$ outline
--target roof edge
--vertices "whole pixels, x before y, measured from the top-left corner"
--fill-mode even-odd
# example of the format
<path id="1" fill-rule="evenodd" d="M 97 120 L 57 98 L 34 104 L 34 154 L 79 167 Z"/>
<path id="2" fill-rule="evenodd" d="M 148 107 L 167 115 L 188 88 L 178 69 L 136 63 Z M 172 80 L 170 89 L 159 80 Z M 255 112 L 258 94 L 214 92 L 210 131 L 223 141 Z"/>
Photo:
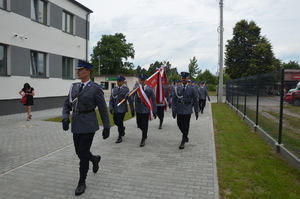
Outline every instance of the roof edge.
<path id="1" fill-rule="evenodd" d="M 75 0 L 68 0 L 70 1 L 82 8 L 89 12 L 89 13 L 93 13 L 93 11 L 88 8 L 87 7 L 80 3 Z"/>

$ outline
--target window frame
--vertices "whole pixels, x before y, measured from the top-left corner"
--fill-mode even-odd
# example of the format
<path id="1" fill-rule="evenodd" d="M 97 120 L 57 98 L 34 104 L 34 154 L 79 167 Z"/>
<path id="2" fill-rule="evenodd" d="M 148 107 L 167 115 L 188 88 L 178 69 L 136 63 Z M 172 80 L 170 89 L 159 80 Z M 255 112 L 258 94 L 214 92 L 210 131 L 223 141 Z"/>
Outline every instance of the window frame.
<path id="1" fill-rule="evenodd" d="M 46 78 L 47 68 L 47 54 L 42 52 L 32 50 L 31 52 L 30 50 L 30 73 L 31 77 Z M 42 55 L 43 60 L 42 61 L 42 67 L 39 66 L 40 61 L 39 59 L 39 55 Z M 39 74 L 41 67 L 42 69 L 43 69 L 42 74 Z"/>
<path id="2" fill-rule="evenodd" d="M 7 10 L 7 0 L 0 0 L 0 2 L 2 2 L 2 7 L 0 6 L 0 9 L 4 9 L 4 10 Z M 0 4 L 1 5 L 1 4 Z"/>
<path id="3" fill-rule="evenodd" d="M 37 22 L 40 23 L 47 25 L 47 12 L 48 2 L 45 0 L 31 0 L 31 18 L 32 20 Z M 41 10 L 43 11 L 41 21 L 39 15 L 39 14 Z M 42 9 L 41 7 L 42 5 Z"/>
<path id="4" fill-rule="evenodd" d="M 8 57 L 7 52 L 7 45 L 1 44 L 0 42 L 0 47 L 3 47 L 3 56 L 2 54 L 3 58 L 3 74 L 1 71 L 1 64 L 0 65 L 0 76 L 7 76 L 8 74 L 8 62 L 7 55 Z M 0 59 L 0 64 L 1 62 L 1 61 Z M 1 54 L 0 56 L 1 58 Z"/>
<path id="5" fill-rule="evenodd" d="M 62 60 L 62 78 L 65 79 L 73 79 L 74 67 L 72 66 L 74 66 L 73 62 L 74 64 L 74 59 L 69 57 L 64 57 L 63 55 Z"/>
<path id="6" fill-rule="evenodd" d="M 100 84 L 102 88 L 102 90 L 108 90 L 109 88 L 109 82 L 105 81 L 101 81 L 103 82 L 100 82 Z"/>
<path id="7" fill-rule="evenodd" d="M 65 10 L 63 10 L 62 17 L 62 31 L 70 34 L 74 34 L 74 15 L 71 13 Z"/>

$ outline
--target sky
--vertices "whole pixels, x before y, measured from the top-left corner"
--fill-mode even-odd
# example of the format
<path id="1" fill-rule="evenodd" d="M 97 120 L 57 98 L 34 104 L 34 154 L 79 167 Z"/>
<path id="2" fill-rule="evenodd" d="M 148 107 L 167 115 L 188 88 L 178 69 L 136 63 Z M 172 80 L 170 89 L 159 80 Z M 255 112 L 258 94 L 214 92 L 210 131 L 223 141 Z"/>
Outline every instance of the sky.
<path id="1" fill-rule="evenodd" d="M 129 60 L 135 67 L 140 66 L 147 69 L 151 63 L 157 61 L 161 62 L 165 61 L 169 61 L 172 67 L 177 67 L 178 72 L 187 71 L 191 58 L 196 57 L 199 69 L 203 72 L 207 69 L 214 75 L 219 71 L 219 35 L 218 28 L 220 25 L 220 0 L 108 0 L 76 0 L 93 11 L 90 16 L 90 54 L 92 53 L 92 49 L 102 37 L 102 35 L 113 35 L 116 33 L 122 33 L 125 37 L 128 43 L 132 43 L 135 51 L 135 58 Z M 300 15 L 298 14 L 300 6 L 300 0 L 253 0 L 249 1 L 233 0 L 223 0 L 223 52 L 225 52 L 225 46 L 228 40 L 232 39 L 233 35 L 233 29 L 237 23 L 243 19 L 250 21 L 254 21 L 261 30 L 261 36 L 266 36 L 272 45 L 275 56 L 283 62 L 295 61 L 300 62 Z"/>

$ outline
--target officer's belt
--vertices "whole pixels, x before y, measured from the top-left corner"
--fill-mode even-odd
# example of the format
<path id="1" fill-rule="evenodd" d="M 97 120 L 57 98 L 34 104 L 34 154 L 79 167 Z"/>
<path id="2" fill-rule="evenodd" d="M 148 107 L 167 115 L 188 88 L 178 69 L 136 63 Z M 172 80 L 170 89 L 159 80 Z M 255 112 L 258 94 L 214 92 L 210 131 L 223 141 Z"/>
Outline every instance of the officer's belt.
<path id="1" fill-rule="evenodd" d="M 114 99 L 115 104 L 116 103 L 118 103 L 123 100 L 121 99 L 122 100 L 116 99 Z"/>
<path id="2" fill-rule="evenodd" d="M 137 103 L 142 103 L 142 100 L 139 100 L 138 98 Z"/>
<path id="3" fill-rule="evenodd" d="M 191 104 L 190 100 L 189 102 L 183 101 L 178 101 L 178 103 L 185 104 Z"/>
<path id="4" fill-rule="evenodd" d="M 94 109 L 75 109 L 74 108 L 73 113 L 77 114 L 81 114 L 93 112 L 96 110 Z"/>

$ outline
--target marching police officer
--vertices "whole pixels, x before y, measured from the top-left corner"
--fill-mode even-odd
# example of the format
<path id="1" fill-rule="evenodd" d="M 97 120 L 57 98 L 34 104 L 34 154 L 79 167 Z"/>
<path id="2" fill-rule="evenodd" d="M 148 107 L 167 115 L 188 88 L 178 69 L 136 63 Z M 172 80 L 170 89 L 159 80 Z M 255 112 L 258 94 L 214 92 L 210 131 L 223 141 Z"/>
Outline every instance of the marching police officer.
<path id="1" fill-rule="evenodd" d="M 199 108 L 202 115 L 203 113 L 203 111 L 206 104 L 206 99 L 207 97 L 210 102 L 210 98 L 208 92 L 208 90 L 207 89 L 204 81 L 203 80 L 200 84 L 200 87 L 198 87 L 199 103 Z"/>
<path id="2" fill-rule="evenodd" d="M 170 92 L 169 96 L 170 98 L 169 107 L 171 110 L 172 100 L 172 94 L 174 91 L 176 85 L 175 84 L 175 80 L 171 80 L 171 83 L 169 89 L 170 87 Z"/>
<path id="3" fill-rule="evenodd" d="M 142 131 L 142 137 L 140 145 L 140 147 L 144 147 L 145 145 L 145 141 L 147 138 L 148 127 L 149 121 L 149 117 L 151 113 L 150 113 L 152 110 L 149 109 L 150 100 L 152 100 L 153 115 L 153 116 L 156 120 L 156 112 L 157 114 L 156 107 L 156 99 L 152 87 L 146 85 L 147 80 L 148 76 L 143 74 L 142 73 L 139 77 L 140 88 L 137 89 L 142 89 L 142 90 L 135 92 L 134 96 L 135 102 L 135 108 L 137 121 L 138 129 L 139 127 Z"/>
<path id="4" fill-rule="evenodd" d="M 129 92 L 130 92 L 128 87 L 123 85 L 125 84 L 124 83 L 125 77 L 121 76 L 117 76 L 117 86 L 113 88 L 111 94 L 109 104 L 110 109 L 110 113 L 113 114 L 113 120 L 117 127 L 118 125 L 118 131 L 119 135 L 117 140 L 116 143 L 120 143 L 122 142 L 122 138 L 125 134 L 125 128 L 123 122 L 126 112 L 128 112 L 127 100 L 118 106 L 119 102 L 123 100 L 124 98 L 128 99 L 129 105 L 130 105 L 131 113 L 132 117 L 134 117 L 134 109 L 133 105 L 132 98 L 128 98 Z"/>
<path id="5" fill-rule="evenodd" d="M 172 115 L 175 120 L 177 114 L 177 124 L 182 134 L 182 140 L 179 149 L 184 149 L 184 147 L 185 143 L 189 141 L 188 134 L 189 132 L 190 120 L 192 112 L 192 107 L 194 107 L 195 114 L 196 118 L 197 121 L 198 117 L 198 104 L 197 97 L 198 99 L 197 93 L 194 88 L 194 86 L 190 85 L 187 84 L 188 80 L 188 75 L 190 74 L 186 72 L 182 72 L 181 74 L 182 80 L 182 84 L 175 87 L 174 92 L 172 95 L 173 96 L 172 107 Z"/>
<path id="6" fill-rule="evenodd" d="M 171 103 L 170 102 L 169 92 L 168 85 L 167 85 L 163 82 L 165 81 L 164 78 L 162 78 L 163 90 L 165 98 L 166 101 L 164 101 L 161 103 L 157 103 L 157 116 L 159 119 L 159 129 L 162 129 L 162 126 L 164 118 L 164 113 L 167 108 L 167 104 Z"/>
<path id="7" fill-rule="evenodd" d="M 97 106 L 103 123 L 104 128 L 102 132 L 103 139 L 108 138 L 110 133 L 110 125 L 107 107 L 104 97 L 104 94 L 100 86 L 90 80 L 93 65 L 85 61 L 80 60 L 78 61 L 77 72 L 78 77 L 82 82 L 72 84 L 67 98 L 63 105 L 62 116 L 63 130 L 67 131 L 69 128 L 70 119 L 69 121 L 70 111 L 72 111 L 72 118 L 71 131 L 73 134 L 73 140 L 76 154 L 80 160 L 79 165 L 79 169 L 80 173 L 78 185 L 75 191 L 76 196 L 83 194 L 86 188 L 86 178 L 89 167 L 89 161 L 91 161 L 93 165 L 93 172 L 96 174 L 99 168 L 99 163 L 101 159 L 100 155 L 95 156 L 90 151 L 94 135 L 97 130 L 99 130 L 99 126 L 95 110 Z"/>

